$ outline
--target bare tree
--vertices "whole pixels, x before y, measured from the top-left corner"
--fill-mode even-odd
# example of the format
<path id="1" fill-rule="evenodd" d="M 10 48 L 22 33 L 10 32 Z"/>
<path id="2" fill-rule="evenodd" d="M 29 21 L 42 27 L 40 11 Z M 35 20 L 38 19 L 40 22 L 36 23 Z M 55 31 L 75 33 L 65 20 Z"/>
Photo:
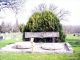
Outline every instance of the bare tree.
<path id="1" fill-rule="evenodd" d="M 2 9 L 5 13 L 6 9 L 4 8 L 6 8 L 14 12 L 15 14 L 16 21 L 17 19 L 18 21 L 17 16 L 18 12 L 19 13 L 22 8 L 24 3 L 25 3 L 25 0 L 0 0 L 0 12 Z"/>
<path id="2" fill-rule="evenodd" d="M 65 20 L 65 16 L 69 14 L 69 11 L 63 9 L 58 10 L 58 7 L 52 4 L 49 5 L 49 7 L 45 3 L 40 4 L 38 7 L 33 10 L 33 14 L 35 11 L 44 11 L 44 10 L 50 10 L 50 11 L 53 11 L 57 16 L 61 20 Z M 58 11 L 57 10 L 58 10 Z"/>
<path id="3" fill-rule="evenodd" d="M 4 23 L 4 21 L 3 21 L 0 26 L 0 32 L 3 32 L 1 33 L 6 32 L 11 32 L 12 27 L 10 23 L 6 23 L 8 24 Z"/>
<path id="4" fill-rule="evenodd" d="M 22 9 L 22 6 L 25 0 L 0 0 L 0 10 L 4 8 L 12 9 L 16 14 L 21 7 Z"/>
<path id="5" fill-rule="evenodd" d="M 61 20 L 65 20 L 64 18 L 68 13 L 69 15 L 69 11 L 64 11 L 66 10 L 62 9 L 57 13 L 57 15 L 60 19 Z"/>
<path id="6" fill-rule="evenodd" d="M 24 3 L 25 3 L 25 0 L 0 0 L 0 12 L 2 9 L 5 13 L 6 9 L 8 9 L 14 12 L 15 13 L 15 17 L 17 21 L 18 20 L 17 18 L 17 14 L 21 11 L 19 10 L 24 8 L 22 8 Z M 12 27 L 11 24 L 6 24 L 6 26 L 4 22 L 2 22 L 0 29 L 2 32 L 9 32 L 14 29 L 14 30 L 18 30 L 18 26 L 19 25 L 15 24 L 15 28 L 10 28 Z M 2 17 L 1 18 L 2 20 Z M 3 25 L 4 25 L 4 26 L 3 27 Z"/>
<path id="7" fill-rule="evenodd" d="M 18 20 L 16 20 L 16 22 L 13 26 L 13 32 L 19 32 L 20 31 L 19 28 Z"/>
<path id="8" fill-rule="evenodd" d="M 5 32 L 5 23 L 3 21 L 1 24 L 1 32 Z"/>

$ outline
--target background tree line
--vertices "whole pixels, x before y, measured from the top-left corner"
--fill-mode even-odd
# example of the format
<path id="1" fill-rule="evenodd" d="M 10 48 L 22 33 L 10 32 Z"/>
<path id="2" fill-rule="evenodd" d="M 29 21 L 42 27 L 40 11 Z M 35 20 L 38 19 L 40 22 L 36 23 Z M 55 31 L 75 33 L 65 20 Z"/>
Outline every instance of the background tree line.
<path id="1" fill-rule="evenodd" d="M 67 26 L 63 25 L 63 29 L 65 33 L 80 33 L 80 25 L 74 25 L 76 26 L 69 25 L 65 25 Z"/>
<path id="2" fill-rule="evenodd" d="M 0 32 L 23 32 L 25 24 L 20 24 L 16 23 L 13 25 L 9 23 L 2 22 L 0 25 Z M 67 26 L 63 25 L 62 24 L 63 30 L 65 33 L 80 33 L 80 25 L 73 26 L 71 25 L 65 25 Z"/>
<path id="3" fill-rule="evenodd" d="M 2 22 L 0 25 L 0 33 L 2 33 L 9 32 L 7 33 L 14 32 L 22 32 L 23 30 L 23 28 L 24 24 L 18 24 L 17 20 L 16 23 L 12 25 L 13 24 Z"/>

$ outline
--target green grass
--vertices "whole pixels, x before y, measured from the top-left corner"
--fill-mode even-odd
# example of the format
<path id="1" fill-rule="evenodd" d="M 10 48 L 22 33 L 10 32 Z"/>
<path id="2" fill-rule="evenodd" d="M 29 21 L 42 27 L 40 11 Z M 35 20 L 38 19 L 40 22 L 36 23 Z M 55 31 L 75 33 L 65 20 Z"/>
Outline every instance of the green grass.
<path id="1" fill-rule="evenodd" d="M 21 41 L 21 39 L 19 40 L 14 39 L 10 39 L 8 40 L 4 40 L 0 41 L 0 48 L 7 46 L 5 45 L 13 44 L 13 43 Z"/>
<path id="2" fill-rule="evenodd" d="M 0 41 L 0 48 L 5 47 L 7 45 L 17 42 L 22 41 L 22 39 L 21 35 L 17 35 L 17 37 L 16 38 L 8 39 Z"/>
<path id="3" fill-rule="evenodd" d="M 73 36 L 73 34 L 67 34 L 66 37 L 67 41 L 72 40 L 80 40 L 80 36 L 75 35 L 77 36 Z"/>
<path id="4" fill-rule="evenodd" d="M 80 47 L 80 36 L 73 36 L 73 34 L 68 34 L 66 37 L 66 42 L 69 42 L 72 46 L 73 47 Z"/>
<path id="5" fill-rule="evenodd" d="M 0 60 L 80 60 L 80 36 L 73 36 L 72 34 L 68 34 L 66 38 L 66 42 L 69 42 L 73 48 L 74 49 L 74 53 L 72 54 L 48 54 L 34 53 L 0 53 Z M 0 41 L 0 46 L 2 47 L 8 44 L 16 42 L 14 38 L 13 40 L 10 40 Z"/>
<path id="6" fill-rule="evenodd" d="M 33 53 L 35 54 L 29 53 L 1 53 L 0 56 L 0 60 L 80 60 L 80 53 L 68 54 L 41 54 Z"/>
<path id="7" fill-rule="evenodd" d="M 7 45 L 17 42 L 15 39 L 8 39 L 10 40 L 6 40 L 0 41 L 0 48 L 5 47 Z"/>

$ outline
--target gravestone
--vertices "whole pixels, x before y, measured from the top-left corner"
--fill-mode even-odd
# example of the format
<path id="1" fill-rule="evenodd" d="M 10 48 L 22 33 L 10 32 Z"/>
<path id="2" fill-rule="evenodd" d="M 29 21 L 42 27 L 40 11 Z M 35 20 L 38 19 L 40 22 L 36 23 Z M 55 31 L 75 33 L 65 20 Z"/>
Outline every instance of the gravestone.
<path id="1" fill-rule="evenodd" d="M 25 38 L 30 38 L 31 43 L 32 45 L 31 44 L 32 50 L 33 53 L 34 51 L 34 38 L 53 38 L 53 42 L 55 37 L 59 37 L 59 32 L 25 32 L 24 35 Z"/>
<path id="2" fill-rule="evenodd" d="M 0 36 L 0 40 L 3 40 L 3 36 Z"/>
<path id="3" fill-rule="evenodd" d="M 59 36 L 59 32 L 27 32 L 23 33 L 23 35 L 24 39 L 28 38 L 28 39 L 32 38 L 37 38 L 37 40 L 45 38 L 47 38 L 47 40 L 50 40 L 48 38 L 51 38 L 53 43 L 54 41 L 55 43 L 55 38 L 58 38 Z M 35 43 L 35 39 L 34 40 Z M 30 41 L 30 40 L 29 39 L 29 41 Z"/>

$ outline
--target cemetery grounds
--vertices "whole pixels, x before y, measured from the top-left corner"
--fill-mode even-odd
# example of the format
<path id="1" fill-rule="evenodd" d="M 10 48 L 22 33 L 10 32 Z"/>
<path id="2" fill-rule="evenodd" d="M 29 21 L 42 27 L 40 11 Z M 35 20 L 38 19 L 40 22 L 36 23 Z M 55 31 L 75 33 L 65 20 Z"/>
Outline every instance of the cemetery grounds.
<path id="1" fill-rule="evenodd" d="M 66 38 L 66 42 L 69 42 L 71 45 L 74 51 L 73 54 L 49 54 L 35 53 L 6 53 L 8 52 L 4 53 L 0 52 L 0 60 L 80 60 L 80 36 L 78 35 L 73 36 L 75 35 L 73 34 L 67 34 Z M 7 36 L 9 37 L 5 39 L 0 41 L 0 48 L 4 47 L 5 46 L 13 43 L 22 41 L 22 33 L 11 33 L 9 34 L 2 34 L 6 37 Z"/>

